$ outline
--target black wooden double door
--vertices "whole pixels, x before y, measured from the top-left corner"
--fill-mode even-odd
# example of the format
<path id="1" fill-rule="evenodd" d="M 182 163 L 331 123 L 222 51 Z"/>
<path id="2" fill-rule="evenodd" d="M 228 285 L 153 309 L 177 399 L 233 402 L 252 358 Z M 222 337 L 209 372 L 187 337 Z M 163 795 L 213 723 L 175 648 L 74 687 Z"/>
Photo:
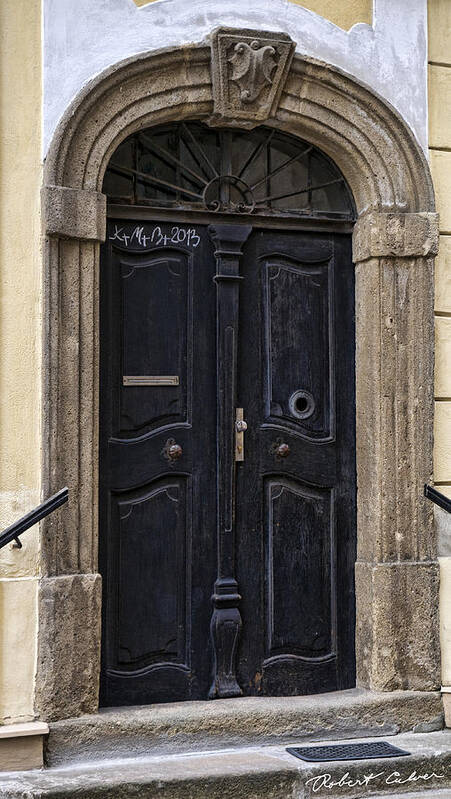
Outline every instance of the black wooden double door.
<path id="1" fill-rule="evenodd" d="M 355 683 L 354 651 L 355 473 L 354 326 L 354 289 L 349 236 L 252 228 L 247 225 L 188 225 L 110 220 L 101 261 L 100 565 L 103 578 L 103 636 L 101 701 L 104 706 L 248 695 L 298 695 L 352 687 Z"/>

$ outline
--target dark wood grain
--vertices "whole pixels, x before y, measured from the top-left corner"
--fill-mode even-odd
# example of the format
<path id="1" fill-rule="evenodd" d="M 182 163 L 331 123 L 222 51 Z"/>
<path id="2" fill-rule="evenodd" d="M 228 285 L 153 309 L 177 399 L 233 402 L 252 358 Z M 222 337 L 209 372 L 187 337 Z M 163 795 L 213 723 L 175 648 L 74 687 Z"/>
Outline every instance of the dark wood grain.
<path id="1" fill-rule="evenodd" d="M 241 610 L 243 625 L 239 655 L 238 680 L 246 693 L 277 695 L 304 694 L 350 687 L 355 684 L 354 629 L 354 570 L 356 539 L 354 326 L 354 281 L 349 238 L 345 236 L 283 233 L 256 230 L 245 247 L 241 269 L 242 276 L 238 390 L 238 404 L 244 408 L 247 421 L 246 458 L 237 468 L 237 576 L 242 595 Z M 300 391 L 312 397 L 309 405 L 299 412 L 290 410 L 290 398 Z M 282 457 L 277 453 L 284 444 L 289 452 Z"/>
<path id="2" fill-rule="evenodd" d="M 161 221 L 158 247 L 148 239 L 145 247 L 116 240 L 103 245 L 101 271 L 100 557 L 103 589 L 102 705 L 119 705 L 245 695 L 292 695 L 348 688 L 355 684 L 354 643 L 355 614 L 353 572 L 356 554 L 355 412 L 354 365 L 354 283 L 349 236 L 224 224 L 196 225 L 190 247 L 163 241 L 172 224 Z M 123 386 L 122 375 L 159 375 L 179 375 L 178 386 Z M 244 462 L 235 463 L 235 407 L 243 407 L 248 429 L 244 435 Z M 120 225 L 131 231 L 135 222 L 115 220 L 109 223 L 110 234 Z M 171 444 L 182 448 L 174 460 L 168 454 Z"/>
<path id="3" fill-rule="evenodd" d="M 215 343 L 216 327 L 213 247 L 205 226 L 199 229 L 201 243 L 191 248 L 173 245 L 126 248 L 117 240 L 103 246 L 101 270 L 101 401 L 100 431 L 100 566 L 103 577 L 103 632 L 101 698 L 103 706 L 205 698 L 211 683 L 212 652 L 210 639 L 211 595 L 216 575 L 216 428 Z M 122 386 L 123 374 L 179 375 L 179 386 Z M 182 455 L 174 461 L 167 457 L 168 440 L 182 447 Z"/>

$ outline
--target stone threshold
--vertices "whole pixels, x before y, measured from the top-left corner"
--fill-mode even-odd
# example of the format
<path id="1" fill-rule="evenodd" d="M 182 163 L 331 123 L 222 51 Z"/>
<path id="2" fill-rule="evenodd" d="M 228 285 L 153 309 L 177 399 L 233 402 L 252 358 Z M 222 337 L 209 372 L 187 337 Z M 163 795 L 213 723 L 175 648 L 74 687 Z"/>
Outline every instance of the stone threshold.
<path id="1" fill-rule="evenodd" d="M 451 788 L 451 730 L 432 733 L 411 733 L 383 737 L 411 753 L 409 757 L 314 764 L 300 761 L 285 751 L 286 741 L 275 746 L 244 747 L 213 751 L 133 758 L 94 762 L 0 776 L 0 795 L 6 799 L 38 799 L 75 799 L 82 796 L 86 799 L 136 799 L 140 797 L 148 799 L 275 799 L 339 798 L 354 799 L 361 796 L 412 797 L 423 796 L 428 799 L 446 798 L 442 790 Z"/>
<path id="2" fill-rule="evenodd" d="M 99 713 L 51 723 L 45 750 L 45 761 L 50 767 L 89 761 L 144 756 L 152 754 L 205 751 L 241 746 L 269 745 L 284 742 L 393 735 L 406 732 L 424 733 L 443 729 L 443 709 L 439 692 L 374 692 L 361 689 L 343 691 L 316 695 L 274 698 L 264 697 L 249 697 L 201 702 L 184 702 L 146 706 L 103 709 Z"/>

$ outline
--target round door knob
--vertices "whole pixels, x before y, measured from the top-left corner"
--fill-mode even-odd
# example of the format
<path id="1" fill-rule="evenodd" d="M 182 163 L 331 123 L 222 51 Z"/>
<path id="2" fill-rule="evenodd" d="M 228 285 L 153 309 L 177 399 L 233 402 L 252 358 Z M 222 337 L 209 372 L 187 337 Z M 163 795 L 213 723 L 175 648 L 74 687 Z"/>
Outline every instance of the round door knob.
<path id="1" fill-rule="evenodd" d="M 280 443 L 275 449 L 275 453 L 276 457 L 283 458 L 287 457 L 290 453 L 290 449 L 289 445 L 285 443 Z"/>
<path id="2" fill-rule="evenodd" d="M 245 420 L 237 420 L 235 424 L 236 430 L 236 432 L 241 433 L 246 431 L 248 426 Z"/>
<path id="3" fill-rule="evenodd" d="M 183 451 L 181 446 L 175 443 L 173 444 L 172 444 L 167 448 L 167 452 L 168 456 L 171 460 L 175 460 L 179 459 L 182 455 Z"/>

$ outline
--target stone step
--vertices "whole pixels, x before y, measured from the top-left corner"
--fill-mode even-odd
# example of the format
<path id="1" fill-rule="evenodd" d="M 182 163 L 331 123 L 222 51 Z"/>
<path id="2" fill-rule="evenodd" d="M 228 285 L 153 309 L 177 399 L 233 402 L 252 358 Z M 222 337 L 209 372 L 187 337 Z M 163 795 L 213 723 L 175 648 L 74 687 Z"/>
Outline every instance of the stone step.
<path id="1" fill-rule="evenodd" d="M 131 758 L 49 768 L 45 770 L 0 775 L 0 796 L 4 799 L 79 799 L 137 799 L 143 797 L 147 799 L 308 799 L 328 797 L 332 799 L 376 796 L 388 799 L 397 796 L 407 799 L 408 795 L 445 799 L 444 789 L 451 790 L 451 730 L 441 732 L 403 734 L 383 738 L 412 753 L 408 757 L 360 761 L 309 763 L 299 760 L 286 752 L 285 745 L 248 747 L 215 751 Z"/>
<path id="2" fill-rule="evenodd" d="M 134 757 L 162 753 L 192 752 L 234 747 L 307 740 L 392 735 L 407 731 L 428 732 L 443 729 L 443 716 L 440 694 L 404 691 L 379 693 L 357 689 L 310 696 L 272 698 L 266 697 L 217 700 L 206 702 L 186 702 L 131 708 L 108 709 L 95 714 L 51 724 L 45 755 L 47 764 L 53 766 L 92 760 Z"/>
<path id="3" fill-rule="evenodd" d="M 388 794 L 383 794 L 384 799 L 451 799 L 451 789 L 438 790 L 434 789 L 433 790 L 425 789 L 422 791 L 417 791 L 413 793 L 399 793 L 387 795 Z M 364 799 L 378 799 L 381 794 L 374 794 L 368 795 L 363 793 Z"/>

